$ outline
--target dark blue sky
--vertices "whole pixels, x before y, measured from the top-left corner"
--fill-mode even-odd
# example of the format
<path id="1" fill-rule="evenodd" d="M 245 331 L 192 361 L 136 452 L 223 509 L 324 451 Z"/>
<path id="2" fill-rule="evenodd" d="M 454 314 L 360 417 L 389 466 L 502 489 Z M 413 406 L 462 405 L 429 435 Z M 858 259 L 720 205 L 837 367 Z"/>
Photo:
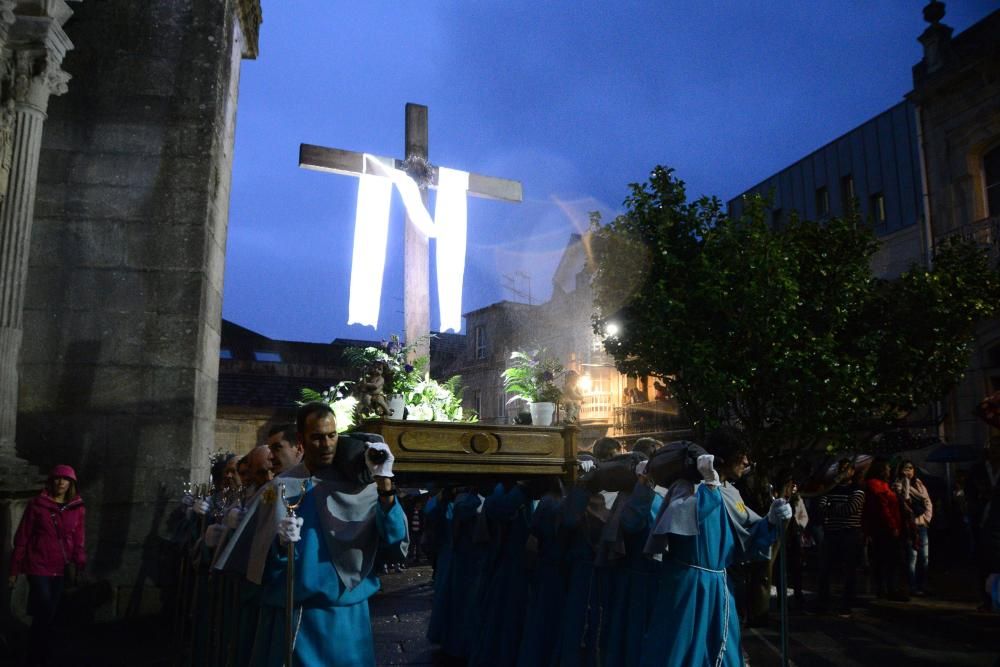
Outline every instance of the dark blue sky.
<path id="1" fill-rule="evenodd" d="M 571 233 L 586 227 L 588 210 L 618 213 L 630 182 L 642 181 L 655 164 L 671 165 L 688 184 L 689 195 L 714 194 L 726 200 L 899 101 L 910 88 L 912 65 L 921 59 L 922 0 L 836 1 L 536 2 L 506 1 L 397 3 L 387 1 L 265 0 L 259 59 L 242 65 L 225 282 L 224 317 L 275 338 L 326 342 L 336 337 L 381 338 L 402 330 L 402 205 L 395 197 L 379 330 L 346 324 L 357 179 L 298 169 L 298 143 L 312 143 L 402 158 L 404 106 L 408 101 L 429 105 L 430 159 L 436 164 L 523 181 L 525 202 L 515 205 L 470 198 L 464 312 L 513 296 L 502 288 L 503 274 L 529 273 L 534 302 L 548 298 L 553 268 Z M 945 22 L 960 32 L 997 7 L 993 0 L 948 1 Z M 436 302 L 432 302 L 432 327 L 437 328 Z"/>

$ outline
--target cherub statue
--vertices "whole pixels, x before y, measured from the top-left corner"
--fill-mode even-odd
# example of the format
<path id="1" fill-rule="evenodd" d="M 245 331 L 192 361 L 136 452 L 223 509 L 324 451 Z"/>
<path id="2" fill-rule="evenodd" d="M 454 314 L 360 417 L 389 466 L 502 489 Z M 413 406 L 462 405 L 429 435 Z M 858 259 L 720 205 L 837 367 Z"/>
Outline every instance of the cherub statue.
<path id="1" fill-rule="evenodd" d="M 384 394 L 384 387 L 383 368 L 381 364 L 374 364 L 367 369 L 364 381 L 360 383 L 359 409 L 362 414 L 374 412 L 378 417 L 391 416 L 393 412 L 389 407 Z"/>
<path id="2" fill-rule="evenodd" d="M 565 373 L 565 379 L 563 391 L 563 407 L 565 411 L 565 415 L 564 422 L 568 424 L 575 424 L 579 422 L 581 405 L 584 398 L 584 393 L 578 384 L 579 380 L 579 374 L 575 371 L 570 370 Z"/>

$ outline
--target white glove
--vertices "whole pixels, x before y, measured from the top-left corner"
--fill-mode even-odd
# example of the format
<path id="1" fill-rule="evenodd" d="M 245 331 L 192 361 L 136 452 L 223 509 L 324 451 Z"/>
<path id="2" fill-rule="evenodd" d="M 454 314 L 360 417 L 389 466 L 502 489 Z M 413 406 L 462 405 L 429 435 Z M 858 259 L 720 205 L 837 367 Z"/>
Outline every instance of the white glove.
<path id="1" fill-rule="evenodd" d="M 698 456 L 696 464 L 697 469 L 702 476 L 706 484 L 715 487 L 721 484 L 718 473 L 714 468 L 714 455 L 708 454 Z"/>
<path id="2" fill-rule="evenodd" d="M 195 501 L 194 497 L 190 493 L 186 493 L 182 496 L 181 501 L 182 506 L 187 508 L 191 508 Z"/>
<path id="3" fill-rule="evenodd" d="M 208 547 L 213 549 L 217 547 L 226 529 L 222 524 L 212 524 L 206 529 L 205 536 L 205 545 Z"/>
<path id="4" fill-rule="evenodd" d="M 776 525 L 783 521 L 791 519 L 793 512 L 791 507 L 785 498 L 776 498 L 773 502 L 768 512 L 767 516 L 768 520 L 771 524 Z"/>
<path id="5" fill-rule="evenodd" d="M 245 510 L 239 507 L 232 507 L 227 513 L 224 521 L 226 526 L 230 529 L 235 530 L 239 525 L 245 514 Z"/>
<path id="6" fill-rule="evenodd" d="M 210 508 L 209 500 L 202 499 L 195 502 L 192 508 L 194 512 L 200 516 L 204 516 L 209 512 Z"/>
<path id="7" fill-rule="evenodd" d="M 580 469 L 584 473 L 588 473 L 592 471 L 596 466 L 595 462 L 586 458 L 585 460 L 578 461 L 578 465 Z"/>
<path id="8" fill-rule="evenodd" d="M 300 541 L 301 537 L 301 528 L 303 524 L 303 517 L 289 517 L 284 518 L 278 523 L 277 532 L 282 544 L 292 543 Z"/>
<path id="9" fill-rule="evenodd" d="M 366 455 L 365 460 L 373 476 L 390 478 L 394 476 L 392 470 L 392 465 L 394 461 L 394 457 L 388 445 L 384 443 L 373 442 L 375 443 L 367 443 L 368 450 L 385 451 L 387 458 L 382 464 L 373 464 Z"/>
<path id="10" fill-rule="evenodd" d="M 646 469 L 648 464 L 648 460 L 643 460 L 638 462 L 636 466 L 635 471 L 636 475 L 646 475 Z"/>

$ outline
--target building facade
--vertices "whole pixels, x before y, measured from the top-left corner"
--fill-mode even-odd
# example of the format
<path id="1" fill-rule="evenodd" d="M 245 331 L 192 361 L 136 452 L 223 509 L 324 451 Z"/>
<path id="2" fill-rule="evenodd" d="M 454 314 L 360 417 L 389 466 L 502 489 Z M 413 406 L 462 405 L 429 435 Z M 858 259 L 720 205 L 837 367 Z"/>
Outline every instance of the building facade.
<path id="1" fill-rule="evenodd" d="M 586 235 L 572 234 L 552 278 L 552 296 L 546 303 L 535 305 L 503 301 L 465 314 L 467 338 L 464 357 L 460 360 L 465 388 L 464 408 L 477 410 L 481 420 L 490 423 L 511 423 L 524 406 L 520 401 L 509 402 L 511 397 L 504 392 L 501 374 L 508 365 L 511 352 L 541 350 L 560 361 L 565 369 L 578 372 L 585 397 L 580 414 L 581 444 L 586 447 L 595 439 L 606 435 L 632 440 L 644 435 L 670 439 L 686 435 L 689 431 L 677 405 L 653 379 L 629 377 L 618 372 L 611 357 L 605 353 L 602 340 L 594 334 L 592 325 L 593 299 Z"/>
<path id="2" fill-rule="evenodd" d="M 771 198 L 772 223 L 781 226 L 792 212 L 813 221 L 846 214 L 854 205 L 877 233 L 881 245 L 873 260 L 873 272 L 881 278 L 894 278 L 914 264 L 929 266 L 935 246 L 956 235 L 974 240 L 990 252 L 995 266 L 1000 254 L 1000 38 L 1000 11 L 994 12 L 956 37 L 942 21 L 944 5 L 933 0 L 923 11 L 929 26 L 919 38 L 925 57 L 913 67 L 913 89 L 903 101 L 754 186 L 728 203 L 730 215 L 741 214 L 744 196 L 756 194 Z M 941 436 L 946 443 L 979 446 L 1000 435 L 975 418 L 972 410 L 985 394 L 1000 389 L 1000 320 L 982 323 L 965 378 L 943 402 Z"/>

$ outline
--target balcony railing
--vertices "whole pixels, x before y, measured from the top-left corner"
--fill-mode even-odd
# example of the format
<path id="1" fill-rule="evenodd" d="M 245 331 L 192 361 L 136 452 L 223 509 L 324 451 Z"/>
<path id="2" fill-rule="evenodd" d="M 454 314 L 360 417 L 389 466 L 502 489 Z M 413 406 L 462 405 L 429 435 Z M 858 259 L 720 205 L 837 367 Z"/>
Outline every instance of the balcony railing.
<path id="1" fill-rule="evenodd" d="M 959 238 L 970 241 L 982 248 L 988 253 L 990 260 L 993 264 L 1000 262 L 1000 216 L 994 216 L 970 223 L 964 224 L 937 237 L 936 244 L 955 238 Z"/>
<path id="2" fill-rule="evenodd" d="M 685 417 L 681 415 L 675 401 L 648 401 L 629 404 L 614 409 L 615 416 L 614 427 L 617 435 L 632 435 L 640 433 L 664 432 L 688 429 L 690 425 Z"/>

